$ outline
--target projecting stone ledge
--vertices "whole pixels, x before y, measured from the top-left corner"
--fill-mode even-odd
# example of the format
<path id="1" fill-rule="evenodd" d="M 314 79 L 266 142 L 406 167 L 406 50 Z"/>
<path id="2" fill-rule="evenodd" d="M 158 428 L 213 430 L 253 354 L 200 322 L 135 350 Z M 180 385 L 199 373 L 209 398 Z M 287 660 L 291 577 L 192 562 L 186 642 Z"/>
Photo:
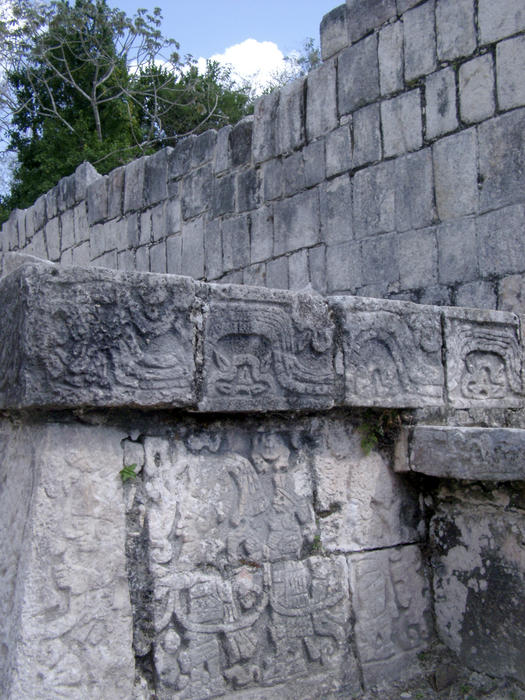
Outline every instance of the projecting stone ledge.
<path id="1" fill-rule="evenodd" d="M 253 287 L 207 284 L 176 276 L 134 272 L 126 273 L 97 268 L 63 268 L 49 263 L 18 260 L 2 265 L 6 273 L 0 283 L 0 298 L 4 312 L 0 322 L 0 409 L 106 407 L 177 408 L 217 412 L 259 412 L 290 410 L 328 409 L 336 406 L 412 408 L 423 407 L 511 407 L 524 405 L 519 318 L 510 313 L 444 308 L 356 297 L 330 297 Z"/>
<path id="2" fill-rule="evenodd" d="M 412 429 L 403 431 L 398 445 L 396 465 L 396 471 L 402 472 L 411 471 L 442 478 L 449 478 L 473 481 L 477 480 L 490 481 L 512 481 L 525 480 L 525 430 L 504 428 L 453 427 L 438 426 L 418 426 Z"/>

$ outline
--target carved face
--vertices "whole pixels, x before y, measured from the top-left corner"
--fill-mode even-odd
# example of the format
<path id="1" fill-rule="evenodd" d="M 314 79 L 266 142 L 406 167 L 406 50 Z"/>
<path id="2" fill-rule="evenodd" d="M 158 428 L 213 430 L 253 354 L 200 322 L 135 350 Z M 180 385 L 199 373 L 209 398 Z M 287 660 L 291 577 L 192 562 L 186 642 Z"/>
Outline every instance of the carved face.
<path id="1" fill-rule="evenodd" d="M 507 387 L 507 382 L 504 359 L 498 353 L 478 351 L 473 351 L 468 354 L 465 359 L 465 370 L 462 377 L 461 386 L 463 396 L 467 398 L 478 399 L 501 398 L 505 395 Z"/>

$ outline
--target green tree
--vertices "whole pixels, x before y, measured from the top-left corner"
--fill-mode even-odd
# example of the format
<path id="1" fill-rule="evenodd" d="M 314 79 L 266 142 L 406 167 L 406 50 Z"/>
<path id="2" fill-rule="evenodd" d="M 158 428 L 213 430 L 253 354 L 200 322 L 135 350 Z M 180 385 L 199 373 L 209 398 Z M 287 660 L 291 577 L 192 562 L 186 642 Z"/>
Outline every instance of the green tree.
<path id="1" fill-rule="evenodd" d="M 151 15 L 142 9 L 131 19 L 121 11 L 109 8 L 104 0 L 58 0 L 37 4 L 28 0 L 19 0 L 12 15 L 0 18 L 0 32 L 6 39 L 0 53 L 6 79 L 0 98 L 9 147 L 16 155 L 11 191 L 1 204 L 5 209 L 27 206 L 84 160 L 89 160 L 103 173 L 137 156 L 173 142 L 183 134 L 236 120 L 248 110 L 247 92 L 235 89 L 226 70 L 209 63 L 207 73 L 201 77 L 191 59 L 180 60 L 177 42 L 163 37 L 160 31 L 161 13 L 157 7 Z"/>
<path id="2" fill-rule="evenodd" d="M 279 88 L 292 81 L 303 76 L 307 75 L 309 71 L 321 65 L 321 53 L 313 38 L 307 38 L 303 44 L 301 50 L 293 52 L 284 58 L 285 63 L 285 67 L 273 75 L 271 80 L 264 92 L 267 93 Z"/>

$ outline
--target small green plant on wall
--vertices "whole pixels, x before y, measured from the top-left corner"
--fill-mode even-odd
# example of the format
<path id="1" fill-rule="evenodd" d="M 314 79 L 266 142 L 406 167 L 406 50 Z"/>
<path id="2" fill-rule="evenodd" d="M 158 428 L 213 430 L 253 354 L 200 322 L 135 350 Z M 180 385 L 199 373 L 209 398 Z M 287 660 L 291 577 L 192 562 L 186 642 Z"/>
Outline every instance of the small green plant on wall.
<path id="1" fill-rule="evenodd" d="M 385 446 L 395 437 L 401 426 L 401 418 L 399 412 L 395 409 L 386 409 L 379 412 L 370 410 L 365 412 L 363 420 L 358 429 L 361 434 L 361 448 L 367 457 L 373 450 L 378 447 Z"/>
<path id="2" fill-rule="evenodd" d="M 125 483 L 129 480 L 134 480 L 137 476 L 135 470 L 137 466 L 136 464 L 132 464 L 126 466 L 121 469 L 119 473 L 123 483 Z"/>

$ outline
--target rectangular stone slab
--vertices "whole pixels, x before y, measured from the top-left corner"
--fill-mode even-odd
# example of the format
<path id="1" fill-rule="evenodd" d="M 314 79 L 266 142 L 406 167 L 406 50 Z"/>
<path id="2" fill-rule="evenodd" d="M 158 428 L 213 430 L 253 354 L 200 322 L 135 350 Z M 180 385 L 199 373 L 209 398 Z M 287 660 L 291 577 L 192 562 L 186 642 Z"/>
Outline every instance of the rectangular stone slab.
<path id="1" fill-rule="evenodd" d="M 223 411 L 260 411 L 302 408 L 331 408 L 335 402 L 335 371 L 333 357 L 333 343 L 334 327 L 326 303 L 321 297 L 252 287 L 208 285 L 205 305 L 203 357 L 203 396 L 199 406 L 200 410 Z"/>
<path id="2" fill-rule="evenodd" d="M 0 282 L 4 313 L 0 321 L 0 406 L 4 408 L 104 406 L 139 406 L 143 407 L 188 406 L 194 402 L 194 368 L 192 309 L 194 298 L 194 286 L 191 279 L 145 273 L 123 273 L 97 268 L 63 268 L 42 264 L 26 264 L 8 275 Z"/>
<path id="3" fill-rule="evenodd" d="M 409 466 L 410 470 L 442 478 L 491 481 L 525 480 L 525 430 L 500 428 L 483 428 L 418 426 L 413 429 L 409 445 Z"/>
<path id="4" fill-rule="evenodd" d="M 418 305 L 406 302 L 399 302 L 353 297 L 335 297 L 328 300 L 341 322 L 345 378 L 345 405 L 392 407 L 418 407 L 443 405 L 444 376 L 441 355 L 442 346 L 441 323 L 441 310 L 436 307 Z"/>
<path id="5" fill-rule="evenodd" d="M 462 408 L 481 406 L 486 407 L 519 406 L 523 405 L 522 358 L 522 349 L 519 342 L 520 333 L 518 317 L 511 313 L 452 308 L 444 310 L 444 328 L 445 336 L 448 400 L 453 407 Z"/>

